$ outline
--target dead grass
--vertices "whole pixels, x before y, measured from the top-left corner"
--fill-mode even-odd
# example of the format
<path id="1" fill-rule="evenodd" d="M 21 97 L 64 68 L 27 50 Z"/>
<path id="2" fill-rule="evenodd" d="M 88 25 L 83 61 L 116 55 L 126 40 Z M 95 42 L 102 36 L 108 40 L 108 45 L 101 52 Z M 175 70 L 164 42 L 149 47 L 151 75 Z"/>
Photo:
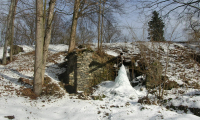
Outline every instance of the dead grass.
<path id="1" fill-rule="evenodd" d="M 186 106 L 181 105 L 177 106 L 175 106 L 171 104 L 170 106 L 166 106 L 167 109 L 180 110 L 184 111 L 184 113 L 187 113 L 190 109 L 190 113 L 191 111 L 194 115 L 199 116 L 200 116 L 200 109 L 198 108 L 193 108 Z"/>
<path id="2" fill-rule="evenodd" d="M 45 60 L 49 63 L 50 62 L 56 64 L 58 63 L 56 62 L 57 58 L 61 55 L 66 56 L 68 54 L 65 52 L 58 52 L 60 53 L 50 54 L 49 53 L 47 60 Z"/>
<path id="3" fill-rule="evenodd" d="M 104 63 L 108 61 L 110 59 L 114 57 L 107 54 L 103 51 L 95 51 L 93 54 L 92 59 L 101 63 Z"/>
<path id="4" fill-rule="evenodd" d="M 12 83 L 12 82 L 9 81 L 8 83 L 6 82 L 1 82 L 0 87 L 0 97 L 3 96 L 7 96 L 15 94 L 16 89 L 15 88 Z M 0 80 L 1 80 L 1 79 L 0 78 Z"/>
<path id="5" fill-rule="evenodd" d="M 51 62 L 57 64 L 56 59 L 57 61 L 57 59 L 60 55 L 64 55 L 64 56 L 68 53 L 64 52 L 60 52 L 53 54 L 51 54 L 48 50 L 48 56 L 46 62 Z M 29 56 L 31 56 L 29 55 L 34 56 L 35 56 L 35 51 L 30 51 L 32 52 L 29 52 L 22 55 Z"/>
<path id="6" fill-rule="evenodd" d="M 154 103 L 154 102 L 150 100 L 147 96 L 143 97 L 138 100 L 138 103 L 151 105 L 156 103 Z"/>
<path id="7" fill-rule="evenodd" d="M 7 57 L 6 60 L 6 64 L 4 65 L 6 65 L 18 59 L 17 58 L 16 56 L 13 56 L 13 60 L 11 61 L 10 62 L 10 57 Z M 2 59 L 0 59 L 0 65 L 2 65 Z"/>
<path id="8" fill-rule="evenodd" d="M 4 116 L 4 118 L 8 118 L 10 120 L 15 119 L 15 118 L 14 114 L 13 116 Z"/>
<path id="9" fill-rule="evenodd" d="M 31 88 L 24 88 L 20 90 L 22 96 L 26 97 L 30 97 L 29 98 L 34 100 L 38 97 L 33 91 Z"/>
<path id="10" fill-rule="evenodd" d="M 191 82 L 193 83 L 188 83 L 188 85 L 195 89 L 200 89 L 200 86 L 198 82 Z"/>
<path id="11" fill-rule="evenodd" d="M 18 82 L 22 83 L 21 84 L 33 86 L 33 80 L 31 80 L 23 78 L 20 77 L 18 80 Z"/>
<path id="12" fill-rule="evenodd" d="M 59 55 L 61 55 L 61 54 L 66 54 L 66 52 L 59 52 L 51 55 L 52 55 L 48 56 L 47 61 L 48 59 L 51 60 L 51 58 L 56 58 L 59 57 Z M 29 56 L 29 55 L 32 55 L 35 56 L 35 51 L 33 51 L 26 53 L 22 55 Z M 49 51 L 48 51 L 49 52 Z M 49 53 L 48 54 L 49 54 Z"/>
<path id="13" fill-rule="evenodd" d="M 61 90 L 61 88 L 59 84 L 52 82 L 51 78 L 47 77 L 45 77 L 44 82 L 44 83 L 41 96 L 53 96 L 58 98 L 62 98 L 60 97 L 64 96 L 64 94 Z"/>
<path id="14" fill-rule="evenodd" d="M 178 88 L 179 86 L 177 82 L 175 81 L 169 81 L 165 83 L 165 87 L 163 88 L 166 90 L 171 90 L 173 88 Z"/>
<path id="15" fill-rule="evenodd" d="M 20 90 L 16 92 L 18 96 L 19 95 L 26 97 L 29 97 L 31 99 L 37 99 L 37 97 L 47 96 L 46 97 L 52 96 L 58 98 L 59 98 L 63 97 L 65 93 L 61 90 L 61 86 L 59 84 L 52 82 L 51 78 L 47 77 L 45 77 L 44 80 L 44 82 L 41 95 L 39 96 L 38 96 L 34 93 L 32 88 L 33 84 L 32 81 L 24 78 L 20 78 L 18 81 L 22 83 L 23 85 L 27 85 L 27 84 L 31 86 L 31 88 L 25 88 L 24 86 L 20 88 Z"/>
<path id="16" fill-rule="evenodd" d="M 22 55 L 28 56 L 31 55 L 35 56 L 35 51 L 33 51 L 29 52 Z"/>

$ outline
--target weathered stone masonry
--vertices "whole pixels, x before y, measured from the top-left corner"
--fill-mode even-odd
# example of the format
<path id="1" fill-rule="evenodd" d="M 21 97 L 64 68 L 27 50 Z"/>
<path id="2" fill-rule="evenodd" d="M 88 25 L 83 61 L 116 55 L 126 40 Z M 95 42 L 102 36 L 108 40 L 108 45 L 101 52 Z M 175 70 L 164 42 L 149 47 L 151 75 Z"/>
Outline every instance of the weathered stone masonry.
<path id="1" fill-rule="evenodd" d="M 72 53 L 67 57 L 68 59 L 67 70 L 65 73 L 66 77 L 64 81 L 68 86 L 67 87 L 71 89 L 73 89 L 74 92 L 80 91 L 89 92 L 91 87 L 94 83 L 96 81 L 98 81 L 98 79 L 104 79 L 102 78 L 106 76 L 103 74 L 108 72 L 106 71 L 110 71 L 112 70 L 108 70 L 107 64 L 102 64 L 97 62 L 97 60 L 94 60 L 92 56 L 93 56 L 94 53 L 89 51 L 83 51 L 81 52 L 76 52 Z M 109 75 L 111 74 L 107 74 L 105 75 Z M 111 68 L 109 68 L 109 69 L 113 69 Z M 113 75 L 112 77 L 114 77 Z"/>

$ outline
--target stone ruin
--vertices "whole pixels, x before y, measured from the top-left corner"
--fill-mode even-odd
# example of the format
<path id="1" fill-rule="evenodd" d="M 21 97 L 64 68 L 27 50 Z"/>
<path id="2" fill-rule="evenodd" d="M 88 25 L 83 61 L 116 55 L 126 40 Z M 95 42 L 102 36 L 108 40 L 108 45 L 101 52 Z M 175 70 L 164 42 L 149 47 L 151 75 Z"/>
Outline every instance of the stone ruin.
<path id="1" fill-rule="evenodd" d="M 79 51 L 68 54 L 67 56 L 68 62 L 67 60 L 66 66 L 67 70 L 63 73 L 61 74 L 59 79 L 64 83 L 65 83 L 65 87 L 68 93 L 77 93 L 78 91 L 82 91 L 86 93 L 90 93 L 92 89 L 90 89 L 103 81 L 110 80 L 115 80 L 116 75 L 117 77 L 118 70 L 120 66 L 121 58 L 120 56 L 116 57 L 114 57 L 107 55 L 96 57 L 94 56 L 98 56 L 98 53 L 86 50 L 81 50 L 83 51 Z M 136 68 L 135 63 L 129 62 L 132 60 L 128 59 L 126 60 L 125 61 L 126 57 L 123 62 L 123 63 L 126 68 L 129 79 L 131 81 L 136 77 L 142 75 L 141 71 L 137 71 L 137 66 Z M 138 84 L 139 83 L 136 84 L 132 83 L 132 86 L 134 86 Z M 101 61 L 100 57 L 104 57 L 103 58 L 101 58 L 105 60 Z M 118 66 L 116 68 L 115 64 L 116 65 Z"/>
<path id="2" fill-rule="evenodd" d="M 61 73 L 62 79 L 60 79 L 65 85 L 66 90 L 70 93 L 75 93 L 78 91 L 82 91 L 86 93 L 88 93 L 91 91 L 91 87 L 96 85 L 105 80 L 114 80 L 115 76 L 115 70 L 113 67 L 116 60 L 116 57 L 112 57 L 108 55 L 106 56 L 104 56 L 104 61 L 99 60 L 99 59 L 94 57 L 95 55 L 98 56 L 95 52 L 84 50 L 82 51 L 74 52 L 69 54 L 67 57 L 68 60 L 66 66 L 67 64 L 67 69 L 62 75 Z"/>

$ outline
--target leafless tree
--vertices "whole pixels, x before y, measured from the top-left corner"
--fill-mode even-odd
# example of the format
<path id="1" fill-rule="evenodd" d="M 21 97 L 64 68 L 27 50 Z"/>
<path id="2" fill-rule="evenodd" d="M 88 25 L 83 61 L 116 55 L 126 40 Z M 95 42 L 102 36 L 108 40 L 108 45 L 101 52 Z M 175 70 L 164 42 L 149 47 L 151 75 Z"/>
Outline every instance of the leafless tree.
<path id="1" fill-rule="evenodd" d="M 74 8 L 73 17 L 71 30 L 70 41 L 68 53 L 72 52 L 74 50 L 75 46 L 76 31 L 77 26 L 78 16 L 80 6 L 80 2 L 82 1 L 79 0 L 75 0 L 74 4 Z"/>
<path id="2" fill-rule="evenodd" d="M 10 61 L 12 61 L 13 49 L 12 45 L 13 47 L 14 28 L 14 24 L 15 18 L 16 9 L 18 0 L 11 0 L 11 2 L 9 12 L 7 19 L 6 35 L 6 37 L 4 45 L 3 57 L 2 64 L 6 64 L 6 60 L 7 48 L 8 43 L 10 43 Z"/>
<path id="3" fill-rule="evenodd" d="M 199 23 L 192 18 L 199 19 L 200 9 L 199 5 L 200 1 L 198 0 L 153 0 L 137 0 L 138 5 L 136 6 L 139 8 L 145 11 L 146 10 L 157 10 L 162 11 L 163 15 L 163 16 L 171 18 L 170 14 L 173 14 L 173 16 L 178 16 L 176 17 L 180 19 L 178 20 L 183 20 L 189 23 L 185 30 L 190 33 L 190 37 L 193 36 L 196 40 L 198 37 L 198 35 L 197 34 L 199 30 Z"/>
<path id="4" fill-rule="evenodd" d="M 106 43 L 111 43 L 116 42 L 121 40 L 122 38 L 121 30 L 114 24 L 113 24 L 109 21 L 108 20 L 104 28 L 105 33 L 104 31 L 104 38 Z"/>
<path id="5" fill-rule="evenodd" d="M 65 41 L 67 40 L 66 35 L 67 37 L 66 30 L 69 29 L 69 22 L 65 22 L 62 18 L 62 15 L 55 12 L 54 17 L 52 24 L 52 30 L 51 37 L 52 35 L 51 40 L 51 44 L 63 44 L 67 43 Z"/>
<path id="6" fill-rule="evenodd" d="M 123 10 L 123 6 L 124 4 L 119 2 L 118 0 L 113 1 L 111 0 L 99 0 L 98 9 L 99 7 L 98 14 L 98 50 L 101 50 L 102 44 L 104 40 L 103 39 L 104 37 L 106 42 L 110 40 L 106 40 L 106 39 L 110 39 L 111 40 L 114 35 L 110 35 L 113 34 L 116 34 L 118 30 L 118 36 L 119 34 L 120 33 L 118 29 L 114 32 L 112 34 L 110 30 L 110 34 L 104 35 L 109 31 L 104 30 L 104 28 L 106 29 L 110 29 L 106 26 L 107 28 L 104 27 L 104 23 L 111 25 L 109 26 L 114 26 L 111 24 L 113 24 L 115 20 L 110 20 L 113 19 L 109 16 L 115 17 L 111 14 L 114 13 L 124 13 Z M 104 22 L 105 21 L 107 22 Z"/>
<path id="7" fill-rule="evenodd" d="M 42 87 L 44 80 L 44 76 L 46 64 L 46 60 L 48 51 L 48 47 L 51 39 L 51 33 L 53 17 L 55 4 L 56 4 L 56 0 L 50 0 L 49 3 L 48 13 L 47 18 L 45 13 L 46 9 L 44 11 L 43 8 L 43 2 L 44 1 L 38 0 L 36 2 L 36 39 L 35 52 L 34 77 L 34 82 L 33 89 L 35 94 L 40 95 L 42 91 Z M 45 6 L 44 8 L 46 8 Z M 47 22 L 44 22 L 45 21 Z"/>
<path id="8" fill-rule="evenodd" d="M 167 12 L 166 15 L 167 15 L 173 11 L 175 11 L 180 15 L 182 14 L 182 15 L 189 12 L 193 12 L 193 14 L 198 13 L 199 13 L 200 9 L 199 7 L 199 3 L 200 1 L 198 0 L 183 0 L 185 1 L 181 0 L 152 0 L 154 1 L 150 0 L 140 0 L 136 1 L 142 4 L 139 5 L 142 5 L 137 7 L 140 8 L 144 8 L 155 9 L 153 10 L 158 9 L 163 11 L 164 10 L 168 11 Z M 179 9 L 179 11 L 176 11 L 177 10 Z"/>
<path id="9" fill-rule="evenodd" d="M 104 21 L 106 19 L 105 17 L 107 13 L 115 12 L 123 13 L 122 4 L 117 0 L 88 0 L 90 1 L 82 0 L 77 1 L 74 2 L 74 8 L 77 8 L 78 6 L 79 11 L 75 11 L 78 9 L 74 9 L 73 15 L 71 35 L 70 40 L 70 44 L 68 52 L 72 52 L 75 47 L 75 42 L 76 34 L 75 30 L 76 27 L 73 26 L 75 21 L 77 27 L 77 23 L 76 19 L 86 17 L 90 18 L 90 22 L 91 21 L 97 26 L 98 32 L 98 39 L 99 43 L 98 45 L 100 48 L 100 44 L 101 40 L 103 43 L 103 35 L 104 29 L 103 31 L 104 23 L 106 23 L 101 21 Z M 95 19 L 94 16 L 98 17 L 98 20 Z M 76 17 L 76 12 L 78 12 L 77 15 Z M 102 33 L 102 38 L 101 36 Z M 79 3 L 79 6 L 78 4 Z"/>
<path id="10" fill-rule="evenodd" d="M 78 18 L 85 16 L 88 16 L 86 15 L 91 14 L 95 12 L 95 8 L 94 5 L 96 5 L 96 2 L 92 0 L 75 0 L 74 5 L 74 9 L 72 23 L 71 30 L 70 41 L 68 53 L 72 52 L 74 49 L 76 44 L 75 43 L 76 39 L 75 41 L 76 35 L 76 30 L 77 26 Z"/>
<path id="11" fill-rule="evenodd" d="M 0 37 L 1 39 L 0 44 L 1 48 L 4 44 L 5 40 L 5 38 L 6 24 L 6 19 L 5 18 L 7 17 L 4 16 L 0 16 L 2 17 L 1 20 L 1 26 L 0 30 L 1 34 L 0 32 L 1 36 Z"/>
<path id="12" fill-rule="evenodd" d="M 186 22 L 187 24 L 185 25 L 187 25 L 185 29 L 184 29 L 187 34 L 188 32 L 188 41 L 191 42 L 195 43 L 199 43 L 200 39 L 200 24 L 199 26 L 200 22 L 199 19 L 193 15 L 189 14 L 187 17 Z"/>
<path id="13" fill-rule="evenodd" d="M 99 0 L 99 4 L 98 17 L 98 50 L 102 50 L 100 48 L 100 44 L 101 30 L 101 23 L 102 25 L 101 20 L 102 22 L 101 18 L 101 14 L 102 10 L 101 6 L 102 2 L 103 1 Z"/>
<path id="14" fill-rule="evenodd" d="M 80 44 L 85 44 L 90 43 L 94 40 L 95 36 L 94 32 L 93 31 L 89 29 L 84 26 L 80 25 L 78 28 L 77 43 Z"/>
<path id="15" fill-rule="evenodd" d="M 36 23 L 35 18 L 35 12 L 33 13 L 32 14 L 29 10 L 28 12 L 24 12 L 20 13 L 20 16 L 19 14 L 15 25 L 16 32 L 15 33 L 15 39 L 14 43 L 17 44 L 21 44 L 34 45 L 35 43 L 35 28 L 36 30 L 35 23 Z"/>
<path id="16" fill-rule="evenodd" d="M 35 43 L 35 28 L 36 30 L 35 23 L 36 23 L 35 19 L 36 15 L 35 6 L 35 1 L 31 0 L 27 1 L 29 3 L 25 4 L 27 3 L 23 0 L 20 0 L 19 3 L 16 20 L 15 29 L 16 29 L 15 34 L 15 39 L 14 44 L 19 44 L 34 45 Z M 55 9 L 54 18 L 52 22 L 52 35 L 51 44 L 66 43 L 65 41 L 66 31 L 69 28 L 65 26 L 67 25 L 70 24 L 65 22 L 70 20 L 65 20 L 63 16 L 65 15 L 62 12 L 61 14 L 59 9 Z M 61 3 L 63 0 L 59 1 L 57 1 L 58 5 L 56 3 L 56 6 L 61 5 Z"/>
<path id="17" fill-rule="evenodd" d="M 35 56 L 34 73 L 34 87 L 33 85 L 34 89 L 33 90 L 35 94 L 40 95 L 42 91 L 42 81 L 43 74 L 42 76 L 43 69 L 42 71 L 43 67 L 43 60 L 42 62 L 43 56 L 43 51 L 44 37 L 43 28 L 44 30 L 43 21 L 43 1 L 39 0 L 37 0 L 36 3 L 36 41 L 35 52 Z"/>

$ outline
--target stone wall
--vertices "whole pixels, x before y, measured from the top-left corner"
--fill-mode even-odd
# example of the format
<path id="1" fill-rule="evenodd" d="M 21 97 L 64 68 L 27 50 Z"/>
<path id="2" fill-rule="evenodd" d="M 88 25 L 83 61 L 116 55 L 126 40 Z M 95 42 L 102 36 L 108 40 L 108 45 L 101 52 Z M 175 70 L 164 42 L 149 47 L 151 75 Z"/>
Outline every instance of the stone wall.
<path id="1" fill-rule="evenodd" d="M 67 71 L 65 72 L 66 78 L 64 81 L 68 86 L 66 87 L 73 89 L 74 92 L 80 91 L 89 92 L 92 86 L 99 83 L 99 82 L 103 80 L 110 79 L 114 80 L 115 76 L 112 73 L 113 68 L 109 66 L 112 66 L 112 60 L 114 61 L 116 59 L 107 60 L 110 62 L 104 62 L 102 63 L 92 57 L 94 54 L 94 52 L 88 51 L 83 51 L 81 52 L 77 52 L 72 53 L 66 58 L 68 58 Z"/>

